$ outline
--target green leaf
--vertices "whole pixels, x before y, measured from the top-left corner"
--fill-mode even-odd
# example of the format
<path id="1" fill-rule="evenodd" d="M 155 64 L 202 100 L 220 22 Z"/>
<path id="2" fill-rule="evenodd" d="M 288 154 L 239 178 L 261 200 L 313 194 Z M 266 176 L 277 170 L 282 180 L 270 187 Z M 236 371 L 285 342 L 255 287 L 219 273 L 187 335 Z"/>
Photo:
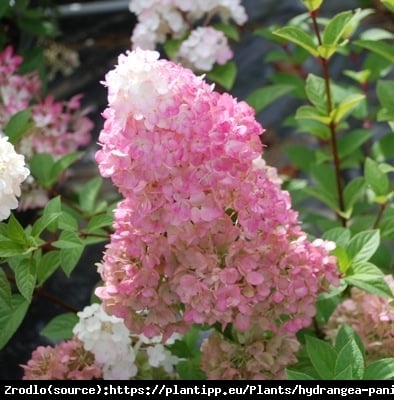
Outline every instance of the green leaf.
<path id="1" fill-rule="evenodd" d="M 0 310 L 2 309 L 9 310 L 12 306 L 12 295 L 10 283 L 8 280 L 6 275 L 2 268 L 0 268 Z"/>
<path id="2" fill-rule="evenodd" d="M 54 318 L 41 330 L 40 334 L 44 336 L 53 341 L 67 340 L 73 338 L 73 327 L 77 324 L 79 320 L 78 316 L 74 313 L 70 312 L 71 313 L 67 313 L 59 315 Z"/>
<path id="3" fill-rule="evenodd" d="M 224 89 L 229 90 L 233 87 L 237 74 L 237 69 L 236 65 L 234 61 L 230 61 L 223 65 L 217 64 L 214 65 L 213 69 L 206 74 L 207 78 L 221 85 Z"/>
<path id="4" fill-rule="evenodd" d="M 360 34 L 359 38 L 362 39 L 379 41 L 382 40 L 386 40 L 386 39 L 390 40 L 394 38 L 394 34 L 391 32 L 387 30 L 377 27 L 371 27 L 371 28 L 363 30 Z"/>
<path id="5" fill-rule="evenodd" d="M 204 372 L 200 370 L 200 357 L 190 359 L 186 360 L 182 360 L 177 363 L 175 367 L 178 374 L 182 380 L 205 380 L 206 376 Z"/>
<path id="6" fill-rule="evenodd" d="M 50 172 L 51 186 L 59 180 L 59 178 L 63 172 L 79 159 L 82 157 L 83 153 L 84 152 L 80 152 L 76 151 L 76 152 L 69 153 L 55 161 L 55 162 L 52 167 Z"/>
<path id="7" fill-rule="evenodd" d="M 323 239 L 326 240 L 335 242 L 337 246 L 346 247 L 350 239 L 351 235 L 351 233 L 349 229 L 342 227 L 338 227 L 328 230 L 323 233 Z"/>
<path id="8" fill-rule="evenodd" d="M 369 78 L 369 82 L 374 82 L 385 77 L 389 75 L 392 70 L 392 62 L 381 56 L 375 53 L 366 51 L 366 57 L 361 68 L 371 70 L 371 75 Z"/>
<path id="9" fill-rule="evenodd" d="M 338 152 L 341 159 L 356 151 L 359 148 L 369 139 L 371 138 L 372 134 L 371 130 L 363 129 L 357 129 L 348 133 L 342 138 L 338 139 Z"/>
<path id="10" fill-rule="evenodd" d="M 346 251 L 343 247 L 339 246 L 335 246 L 337 247 L 331 253 L 337 258 L 337 262 L 339 269 L 341 273 L 345 273 L 347 269 L 348 269 L 350 265 L 350 261 Z"/>
<path id="11" fill-rule="evenodd" d="M 390 191 L 390 183 L 388 178 L 386 174 L 380 168 L 378 163 L 371 159 L 372 158 L 367 157 L 365 161 L 364 169 L 364 173 L 366 182 L 377 196 L 383 196 L 387 195 Z"/>
<path id="12" fill-rule="evenodd" d="M 374 361 L 365 368 L 363 379 L 366 380 L 390 380 L 394 378 L 394 358 L 385 358 Z"/>
<path id="13" fill-rule="evenodd" d="M 185 38 L 181 38 L 179 39 L 174 39 L 166 40 L 166 41 L 163 46 L 165 52 L 170 59 L 174 59 L 174 56 L 175 58 L 177 54 L 181 45 Z"/>
<path id="14" fill-rule="evenodd" d="M 324 44 L 318 46 L 318 51 L 319 57 L 320 57 L 327 60 L 331 58 L 333 54 L 337 51 L 338 47 L 339 46 L 331 45 L 324 45 Z"/>
<path id="15" fill-rule="evenodd" d="M 389 216 L 381 220 L 378 227 L 380 229 L 381 237 L 382 239 L 387 238 L 393 241 L 394 241 L 394 216 Z"/>
<path id="16" fill-rule="evenodd" d="M 393 80 L 387 81 L 389 80 L 379 80 L 377 83 L 377 95 L 382 105 L 391 112 L 394 113 L 394 101 L 393 97 L 394 89 L 394 82 Z"/>
<path id="17" fill-rule="evenodd" d="M 59 218 L 61 214 L 60 212 L 52 213 L 46 212 L 44 208 L 44 212 L 42 216 L 35 221 L 32 227 L 32 231 L 31 232 L 32 236 L 38 237 L 45 229 Z"/>
<path id="18" fill-rule="evenodd" d="M 377 121 L 380 122 L 388 122 L 388 123 L 390 126 L 392 131 L 394 131 L 394 113 L 390 111 L 383 107 L 379 110 L 378 111 L 376 118 Z"/>
<path id="19" fill-rule="evenodd" d="M 57 251 L 51 250 L 53 251 L 46 252 L 41 258 L 37 268 L 37 284 L 42 285 L 54 272 L 60 265 L 60 252 L 56 250 Z"/>
<path id="20" fill-rule="evenodd" d="M 9 138 L 10 143 L 14 145 L 18 142 L 24 133 L 31 125 L 30 116 L 31 118 L 31 113 L 30 109 L 25 109 L 18 112 L 11 117 L 8 122 L 4 130 L 4 131 Z"/>
<path id="21" fill-rule="evenodd" d="M 345 11 L 336 15 L 331 19 L 329 21 L 324 30 L 322 37 L 322 43 L 325 45 L 337 45 L 341 39 L 348 34 L 349 23 L 350 23 L 354 16 L 353 11 Z"/>
<path id="22" fill-rule="evenodd" d="M 324 114 L 315 108 L 315 107 L 307 105 L 304 105 L 299 107 L 296 112 L 295 118 L 298 119 L 308 119 L 315 120 L 321 122 L 325 124 L 329 124 L 331 121 L 331 117 Z"/>
<path id="23" fill-rule="evenodd" d="M 298 119 L 296 122 L 298 127 L 297 132 L 306 133 L 314 136 L 324 141 L 328 141 L 330 138 L 330 131 L 328 126 L 327 125 L 315 120 L 309 119 Z"/>
<path id="24" fill-rule="evenodd" d="M 17 256 L 27 253 L 27 250 L 25 246 L 19 243 L 17 243 L 12 240 L 0 240 L 0 258 L 5 258 Z"/>
<path id="25" fill-rule="evenodd" d="M 19 68 L 18 73 L 23 75 L 35 71 L 41 75 L 39 76 L 44 76 L 46 69 L 46 61 L 41 46 L 29 47 L 20 50 L 20 54 L 23 58 L 23 62 Z"/>
<path id="26" fill-rule="evenodd" d="M 369 262 L 378 267 L 382 272 L 386 274 L 389 274 L 393 271 L 391 270 L 393 263 L 393 259 L 394 261 L 392 249 L 390 246 L 392 243 L 388 242 L 390 243 L 382 243 L 377 250 Z"/>
<path id="27" fill-rule="evenodd" d="M 347 380 L 351 380 L 355 379 L 353 377 L 352 365 L 348 365 L 335 375 L 334 380 L 342 380 L 340 381 Z"/>
<path id="28" fill-rule="evenodd" d="M 69 277 L 76 266 L 84 250 L 84 245 L 79 245 L 81 246 L 77 246 L 70 248 L 65 248 L 60 250 L 60 260 L 61 266 L 63 270 L 66 274 Z"/>
<path id="29" fill-rule="evenodd" d="M 372 149 L 372 154 L 374 159 L 378 162 L 382 162 L 392 157 L 394 157 L 394 136 L 392 133 L 384 136 L 380 138 L 373 144 Z"/>
<path id="30" fill-rule="evenodd" d="M 368 215 L 362 215 L 358 213 L 356 214 L 355 214 L 351 221 L 351 225 L 350 223 L 349 228 L 350 229 L 353 235 L 362 231 L 364 231 L 369 230 L 371 226 L 375 223 L 376 217 L 376 216 L 370 214 Z"/>
<path id="31" fill-rule="evenodd" d="M 246 102 L 258 113 L 270 104 L 277 100 L 279 98 L 292 91 L 294 88 L 293 86 L 285 84 L 273 84 L 257 90 L 253 92 L 246 98 Z"/>
<path id="32" fill-rule="evenodd" d="M 356 107 L 365 99 L 365 95 L 363 94 L 352 94 L 348 96 L 338 105 L 338 106 L 333 109 L 332 114 L 332 119 L 335 123 L 339 123 L 341 121 Z"/>
<path id="33" fill-rule="evenodd" d="M 45 188 L 50 188 L 52 183 L 51 178 L 51 170 L 54 164 L 53 158 L 50 154 L 42 153 L 34 154 L 29 161 L 29 166 L 31 173 L 36 179 L 39 184 Z"/>
<path id="34" fill-rule="evenodd" d="M 371 72 L 369 69 L 365 69 L 365 70 L 358 71 L 346 70 L 343 72 L 345 76 L 347 76 L 359 83 L 361 84 L 365 84 L 368 80 L 371 74 Z"/>
<path id="35" fill-rule="evenodd" d="M 383 5 L 391 12 L 394 13 L 394 0 L 380 0 Z"/>
<path id="36" fill-rule="evenodd" d="M 293 96 L 301 99 L 305 99 L 305 80 L 300 77 L 293 74 L 295 73 L 278 72 L 273 74 L 271 78 L 272 82 L 279 86 L 284 85 L 293 87 L 292 92 Z"/>
<path id="37" fill-rule="evenodd" d="M 8 236 L 7 231 L 7 223 L 5 222 L 0 222 L 0 240 L 6 240 Z"/>
<path id="38" fill-rule="evenodd" d="M 324 0 L 302 0 L 302 2 L 306 8 L 307 8 L 309 12 L 311 12 L 315 11 L 319 9 L 323 1 Z"/>
<path id="39" fill-rule="evenodd" d="M 328 343 L 324 341 L 311 336 L 306 336 L 306 349 L 311 362 L 316 371 L 319 375 L 321 379 L 326 380 L 332 380 L 335 375 L 335 368 L 337 356 L 337 352 Z"/>
<path id="40" fill-rule="evenodd" d="M 15 278 L 17 287 L 19 291 L 26 300 L 30 302 L 33 294 L 36 282 L 36 267 L 34 258 L 24 258 L 14 265 Z"/>
<path id="41" fill-rule="evenodd" d="M 55 161 L 51 154 L 43 153 L 33 155 L 29 162 L 31 173 L 44 188 L 50 188 L 56 183 L 57 183 L 62 173 L 72 164 L 82 156 L 83 152 L 73 152 L 67 154 L 59 159 Z"/>
<path id="42" fill-rule="evenodd" d="M 380 242 L 380 234 L 379 230 L 368 230 L 366 231 L 360 232 L 353 236 L 349 242 L 346 249 L 350 259 L 352 263 L 356 263 L 365 262 L 369 260 L 375 252 L 379 246 Z"/>
<path id="43" fill-rule="evenodd" d="M 19 327 L 23 320 L 25 316 L 28 309 L 30 303 L 22 296 L 17 294 L 12 296 L 12 308 L 8 310 L 4 310 L 0 309 L 0 349 L 2 349 L 8 342 L 14 334 Z"/>
<path id="44" fill-rule="evenodd" d="M 199 342 L 204 332 L 200 327 L 195 325 L 190 328 L 187 332 L 181 339 L 177 339 L 173 344 L 169 346 L 171 352 L 181 358 L 183 357 L 187 357 L 189 358 L 198 356 L 200 353 Z"/>
<path id="45" fill-rule="evenodd" d="M 173 354 L 183 359 L 176 365 L 176 369 L 181 379 L 188 379 L 199 380 L 206 379 L 205 374 L 200 369 L 200 345 L 202 329 L 197 325 L 191 327 L 188 331 L 182 338 L 177 340 L 171 345 L 167 346 L 171 352 Z"/>
<path id="46" fill-rule="evenodd" d="M 365 187 L 365 181 L 363 177 L 356 177 L 349 182 L 346 186 L 344 190 L 344 195 L 345 211 L 349 213 L 349 217 L 351 216 L 352 210 L 355 203 L 360 198 L 364 191 Z"/>
<path id="47" fill-rule="evenodd" d="M 294 165 L 298 167 L 302 170 L 306 172 L 310 170 L 312 166 L 315 162 L 315 152 L 307 147 L 303 145 L 287 145 L 284 150 L 286 154 Z"/>
<path id="48" fill-rule="evenodd" d="M 379 112 L 378 117 L 378 121 L 394 121 L 394 103 L 392 94 L 394 89 L 394 81 L 384 81 L 380 80 L 377 84 L 377 95 L 382 106 L 382 108 Z"/>
<path id="49" fill-rule="evenodd" d="M 338 352 L 350 341 L 354 341 L 357 345 L 358 346 L 360 351 L 363 355 L 364 358 L 364 355 L 365 351 L 363 343 L 358 334 L 348 325 L 344 324 L 340 328 L 336 336 L 335 341 L 335 348 Z"/>
<path id="50" fill-rule="evenodd" d="M 51 232 L 55 232 L 59 227 L 59 219 L 61 218 L 62 214 L 62 206 L 60 194 L 50 200 L 49 201 L 45 206 L 43 211 L 43 215 L 49 215 L 47 216 L 55 215 L 59 215 L 59 218 L 55 218 L 53 221 L 48 224 L 45 223 L 45 218 L 44 221 L 45 229 L 49 230 Z M 36 227 L 37 231 L 39 231 L 42 226 L 41 223 Z M 49 217 L 47 217 L 51 219 L 53 218 Z"/>
<path id="51" fill-rule="evenodd" d="M 352 264 L 350 268 L 346 272 L 346 276 L 344 279 L 348 284 L 359 288 L 365 291 L 376 295 L 382 297 L 388 298 L 392 298 L 393 296 L 392 290 L 385 280 L 384 275 L 380 269 L 371 263 L 366 262 L 364 263 Z"/>
<path id="52" fill-rule="evenodd" d="M 376 118 L 377 121 L 380 122 L 388 122 L 389 124 L 394 122 L 394 114 L 385 108 L 383 106 L 378 112 Z M 393 131 L 394 131 L 393 127 L 392 130 Z M 394 124 L 393 125 L 394 127 Z"/>
<path id="53" fill-rule="evenodd" d="M 336 212 L 339 212 L 337 201 L 333 196 L 333 194 L 329 192 L 322 190 L 322 188 L 308 187 L 306 187 L 303 189 L 305 193 L 319 200 L 326 205 L 331 209 Z"/>
<path id="54" fill-rule="evenodd" d="M 99 243 L 108 242 L 108 232 L 104 230 L 98 230 L 93 233 L 93 232 L 89 235 L 83 238 L 83 245 L 86 246 Z"/>
<path id="55" fill-rule="evenodd" d="M 100 214 L 102 215 L 97 215 L 93 217 L 90 219 L 88 224 L 87 231 L 88 233 L 92 233 L 101 228 L 104 228 L 111 227 L 113 222 L 113 218 L 112 215 L 104 214 Z"/>
<path id="56" fill-rule="evenodd" d="M 325 193 L 329 193 L 334 198 L 333 196 L 336 196 L 337 191 L 335 174 L 333 169 L 330 165 L 326 164 L 319 165 L 313 165 L 311 169 L 311 174 L 318 185 L 322 188 Z"/>
<path id="57" fill-rule="evenodd" d="M 279 50 L 275 49 L 267 53 L 265 57 L 264 58 L 264 63 L 266 64 L 270 64 L 275 63 L 273 64 L 287 62 L 294 63 L 295 61 L 292 53 L 291 55 L 283 52 L 283 50 Z"/>
<path id="58" fill-rule="evenodd" d="M 69 214 L 67 210 L 62 213 L 59 218 L 59 229 L 66 231 L 77 231 L 78 229 L 78 220 L 74 216 Z"/>
<path id="59" fill-rule="evenodd" d="M 345 346 L 344 346 L 339 350 L 335 366 L 335 379 L 352 379 L 362 380 L 364 373 L 364 359 L 363 355 L 354 339 L 350 339 Z"/>
<path id="60" fill-rule="evenodd" d="M 382 41 L 368 40 L 357 40 L 353 42 L 353 43 L 361 47 L 371 51 L 383 57 L 392 63 L 394 62 L 394 54 L 392 45 Z"/>
<path id="61" fill-rule="evenodd" d="M 96 177 L 87 182 L 80 191 L 78 195 L 79 203 L 81 207 L 84 211 L 93 212 L 99 193 L 103 183 L 102 177 Z"/>
<path id="62" fill-rule="evenodd" d="M 70 249 L 79 247 L 82 243 L 82 241 L 76 232 L 70 231 L 62 231 L 60 235 L 59 240 L 53 242 L 52 245 L 57 248 L 64 249 Z"/>
<path id="63" fill-rule="evenodd" d="M 320 293 L 317 300 L 316 305 L 317 313 L 316 311 L 315 319 L 317 324 L 322 326 L 326 324 L 330 317 L 341 301 L 342 293 L 348 286 L 345 282 L 341 280 L 340 286 L 330 286 L 329 290 L 328 292 Z"/>
<path id="64" fill-rule="evenodd" d="M 317 46 L 314 42 L 311 36 L 299 28 L 295 26 L 288 26 L 281 28 L 277 29 L 272 33 L 286 40 L 296 44 L 300 46 L 310 53 L 312 56 L 317 57 L 318 55 Z"/>
<path id="65" fill-rule="evenodd" d="M 325 82 L 323 78 L 316 76 L 312 74 L 309 74 L 306 80 L 305 90 L 309 101 L 313 104 L 318 111 L 324 115 L 328 114 L 327 113 L 327 98 Z"/>
<path id="66" fill-rule="evenodd" d="M 53 213 L 60 213 L 62 210 L 61 196 L 59 195 L 49 200 L 49 202 L 45 205 L 44 210 L 44 212 Z"/>
<path id="67" fill-rule="evenodd" d="M 29 243 L 28 239 L 23 227 L 22 226 L 16 218 L 14 214 L 11 214 L 7 225 L 7 233 L 8 239 L 12 240 L 17 243 L 19 243 L 23 245 L 28 245 Z"/>
<path id="68" fill-rule="evenodd" d="M 285 373 L 287 381 L 288 380 L 315 380 L 315 378 L 305 373 L 293 370 L 287 369 L 285 369 Z"/>

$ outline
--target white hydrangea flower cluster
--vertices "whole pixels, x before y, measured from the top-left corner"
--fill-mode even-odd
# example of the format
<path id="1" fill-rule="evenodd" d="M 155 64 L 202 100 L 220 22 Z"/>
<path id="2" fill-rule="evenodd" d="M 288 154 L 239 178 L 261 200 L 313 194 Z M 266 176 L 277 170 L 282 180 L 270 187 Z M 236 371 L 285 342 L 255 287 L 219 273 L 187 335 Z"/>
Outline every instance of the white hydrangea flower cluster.
<path id="1" fill-rule="evenodd" d="M 18 208 L 18 198 L 21 194 L 20 184 L 28 177 L 30 173 L 29 169 L 25 165 L 25 160 L 24 156 L 16 152 L 13 145 L 8 141 L 8 137 L 1 132 L 0 133 L 0 221 L 4 220 L 10 216 L 10 210 Z"/>
<path id="2" fill-rule="evenodd" d="M 138 21 L 131 36 L 132 49 L 141 48 L 145 50 L 154 50 L 158 44 L 162 44 L 169 39 L 182 39 L 187 36 L 178 52 L 173 56 L 175 61 L 180 61 L 191 69 L 204 72 L 212 69 L 214 63 L 223 64 L 230 60 L 233 54 L 229 46 L 227 37 L 221 32 L 212 27 L 204 26 L 217 16 L 223 23 L 232 20 L 239 25 L 244 24 L 248 18 L 244 7 L 240 4 L 240 0 L 131 0 L 129 4 L 129 10 L 136 15 Z M 196 26 L 205 20 L 202 26 Z"/>
<path id="3" fill-rule="evenodd" d="M 224 64 L 231 59 L 233 54 L 230 48 L 226 37 L 223 32 L 217 30 L 211 27 L 199 27 L 192 31 L 189 37 L 183 41 L 176 56 L 176 60 L 183 64 L 184 66 L 195 70 L 206 71 L 210 71 L 213 67 L 215 63 Z"/>
<path id="4" fill-rule="evenodd" d="M 75 326 L 73 330 L 74 335 L 84 343 L 84 348 L 94 354 L 96 363 L 102 367 L 104 380 L 125 380 L 133 378 L 139 372 L 135 363 L 136 356 L 135 351 L 132 345 L 129 331 L 124 324 L 123 319 L 113 316 L 108 315 L 104 310 L 100 304 L 94 303 L 78 313 L 79 321 Z"/>
<path id="5" fill-rule="evenodd" d="M 96 364 L 100 366 L 103 372 L 103 378 L 106 380 L 128 380 L 134 378 L 138 373 L 140 365 L 138 365 L 144 357 L 137 359 L 137 352 L 145 352 L 147 361 L 150 367 L 155 368 L 162 368 L 167 373 L 171 375 L 175 373 L 175 365 L 179 362 L 179 358 L 173 355 L 165 347 L 162 342 L 162 336 L 157 336 L 152 338 L 148 338 L 143 335 L 133 335 L 125 325 L 123 319 L 115 316 L 111 316 L 106 313 L 101 304 L 95 303 L 86 307 L 82 311 L 78 313 L 79 321 L 73 329 L 73 334 L 84 343 L 84 348 L 94 354 Z M 167 340 L 165 344 L 171 344 L 181 336 L 175 333 Z"/>

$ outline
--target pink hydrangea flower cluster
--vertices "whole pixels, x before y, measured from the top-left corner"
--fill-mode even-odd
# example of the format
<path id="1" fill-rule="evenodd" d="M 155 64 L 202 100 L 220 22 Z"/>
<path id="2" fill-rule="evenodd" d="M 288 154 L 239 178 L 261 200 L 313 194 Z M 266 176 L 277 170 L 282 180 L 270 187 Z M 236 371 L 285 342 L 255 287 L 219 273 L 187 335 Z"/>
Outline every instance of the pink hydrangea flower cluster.
<path id="1" fill-rule="evenodd" d="M 18 151 L 28 159 L 36 153 L 49 153 L 56 157 L 64 155 L 90 143 L 93 123 L 86 115 L 89 110 L 81 108 L 81 95 L 75 95 L 70 100 L 58 102 L 54 100 L 53 96 L 47 96 L 42 99 L 40 94 L 42 83 L 36 73 L 18 75 L 18 69 L 23 60 L 20 56 L 14 54 L 12 47 L 8 46 L 0 55 L 0 128 L 4 129 L 9 120 L 14 114 L 31 106 L 33 126 L 23 137 L 17 147 Z"/>
<path id="2" fill-rule="evenodd" d="M 248 18 L 244 8 L 239 0 L 216 0 L 202 1 L 168 0 L 130 0 L 129 10 L 137 16 L 138 21 L 133 31 L 131 39 L 133 49 L 138 47 L 148 50 L 154 50 L 158 44 L 162 44 L 171 39 L 177 39 L 182 41 L 181 47 L 172 56 L 173 60 L 180 61 L 185 65 L 197 71 L 210 71 L 215 63 L 224 64 L 232 58 L 233 53 L 228 43 L 227 37 L 222 32 L 211 26 L 207 26 L 215 16 L 221 21 L 227 23 L 231 20 L 242 26 Z M 205 21 L 201 27 L 202 20 Z"/>
<path id="3" fill-rule="evenodd" d="M 206 374 L 208 380 L 262 380 L 285 379 L 284 369 L 297 361 L 295 354 L 299 347 L 299 343 L 293 335 L 286 334 L 274 336 L 270 338 L 264 338 L 264 333 L 258 327 L 254 327 L 245 337 L 240 340 L 232 340 L 226 339 L 223 335 L 216 331 L 203 341 L 201 348 L 202 353 L 201 358 L 201 368 Z"/>
<path id="4" fill-rule="evenodd" d="M 88 109 L 81 109 L 81 95 L 76 95 L 67 101 L 56 101 L 51 95 L 41 98 L 41 91 L 42 83 L 37 73 L 21 75 L 17 72 L 24 59 L 14 53 L 12 47 L 8 45 L 0 55 L 0 130 L 4 130 L 11 117 L 17 113 L 30 107 L 32 124 L 15 146 L 16 150 L 26 158 L 27 164 L 34 154 L 43 153 L 48 153 L 57 158 L 77 150 L 80 147 L 88 145 L 91 140 L 91 132 L 93 128 L 93 122 L 87 117 Z M 44 206 L 48 200 L 47 192 L 38 186 L 32 176 L 22 185 L 22 195 L 20 200 L 19 209 L 23 210 Z"/>
<path id="5" fill-rule="evenodd" d="M 3 130 L 12 115 L 29 107 L 31 101 L 34 96 L 37 96 L 41 88 L 41 82 L 38 75 L 36 73 L 32 73 L 24 75 L 19 75 L 17 71 L 23 60 L 19 55 L 14 54 L 13 48 L 11 46 L 7 46 L 0 54 L 0 126 Z"/>
<path id="6" fill-rule="evenodd" d="M 46 96 L 42 101 L 32 105 L 32 118 L 34 126 L 27 134 L 22 137 L 19 145 L 20 151 L 29 158 L 33 155 L 39 153 L 48 153 L 57 158 L 77 150 L 80 147 L 88 145 L 91 139 L 91 133 L 93 126 L 93 122 L 87 117 L 88 109 L 81 109 L 81 103 L 82 95 L 78 94 L 65 101 L 55 101 L 54 97 L 50 95 Z"/>
<path id="7" fill-rule="evenodd" d="M 255 119 L 254 111 L 250 106 L 226 93 L 221 94 L 190 70 L 167 60 L 160 59 L 157 52 L 138 49 L 119 56 L 118 65 L 106 75 L 105 84 L 108 88 L 108 108 L 102 113 L 106 121 L 98 139 L 101 147 L 96 154 L 99 170 L 104 177 L 110 177 L 124 198 L 114 212 L 114 230 L 99 269 L 104 283 L 96 292 L 108 312 L 122 318 L 131 331 L 151 337 L 162 333 L 165 339 L 175 332 L 183 333 L 193 324 L 232 326 L 239 332 L 246 332 L 256 326 L 263 332 L 269 331 L 275 336 L 295 335 L 298 330 L 309 325 L 315 313 L 315 302 L 320 291 L 338 283 L 338 274 L 335 258 L 328 253 L 333 245 L 320 239 L 310 242 L 300 227 L 297 213 L 291 208 L 289 193 L 281 189 L 275 169 L 266 165 L 262 159 L 261 126 Z"/>
<path id="8" fill-rule="evenodd" d="M 23 380 L 83 380 L 98 379 L 102 377 L 102 372 L 99 366 L 96 365 L 94 355 L 90 352 L 85 350 L 81 341 L 75 338 L 74 339 L 61 342 L 55 346 L 40 346 L 33 351 L 31 358 L 26 365 L 21 365 L 24 371 Z"/>
<path id="9" fill-rule="evenodd" d="M 355 287 L 351 288 L 351 295 L 338 306 L 330 317 L 325 332 L 328 339 L 333 339 L 342 325 L 347 324 L 359 335 L 366 349 L 366 356 L 369 361 L 390 357 L 394 357 L 394 307 L 393 300 L 389 298 L 384 298 L 374 294 L 366 292 Z M 386 275 L 385 279 L 387 283 L 391 288 L 394 296 L 394 279 L 392 275 Z"/>

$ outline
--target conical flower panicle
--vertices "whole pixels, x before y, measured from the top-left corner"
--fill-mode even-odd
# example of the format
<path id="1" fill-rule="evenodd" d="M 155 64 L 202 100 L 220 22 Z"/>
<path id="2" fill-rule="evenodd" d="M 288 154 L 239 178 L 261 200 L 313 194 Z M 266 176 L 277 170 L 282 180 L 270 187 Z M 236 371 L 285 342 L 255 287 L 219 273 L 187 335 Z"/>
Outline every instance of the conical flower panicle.
<path id="1" fill-rule="evenodd" d="M 105 284 L 96 291 L 108 311 L 122 318 L 133 332 L 142 332 L 148 337 L 164 333 L 165 338 L 175 332 L 183 333 L 193 324 L 220 324 L 223 328 L 230 324 L 243 333 L 255 325 L 266 331 L 294 336 L 299 329 L 309 325 L 315 313 L 315 303 L 318 293 L 329 285 L 339 283 L 335 257 L 328 255 L 332 244 L 319 239 L 311 243 L 300 227 L 297 213 L 292 209 L 289 193 L 283 190 L 275 169 L 266 165 L 261 157 L 263 149 L 260 136 L 264 130 L 255 118 L 254 109 L 226 93 L 220 94 L 192 71 L 170 61 L 159 59 L 159 54 L 153 51 L 137 49 L 119 56 L 118 65 L 106 75 L 104 84 L 108 87 L 108 107 L 104 112 L 105 124 L 99 138 L 100 150 L 95 154 L 101 174 L 111 179 L 124 198 L 115 209 L 114 232 L 106 249 L 100 271 Z"/>

